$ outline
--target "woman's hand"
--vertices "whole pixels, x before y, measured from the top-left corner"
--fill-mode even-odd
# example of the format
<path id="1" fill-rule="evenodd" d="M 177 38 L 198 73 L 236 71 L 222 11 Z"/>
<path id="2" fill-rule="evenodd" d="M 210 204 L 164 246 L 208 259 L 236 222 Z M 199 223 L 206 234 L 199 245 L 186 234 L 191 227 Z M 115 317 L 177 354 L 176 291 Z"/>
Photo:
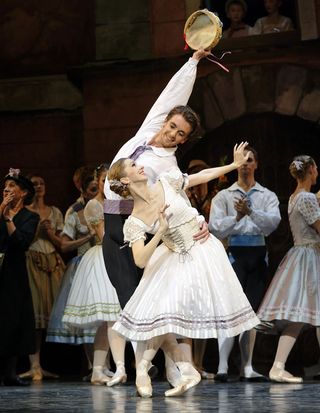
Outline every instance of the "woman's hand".
<path id="1" fill-rule="evenodd" d="M 5 192 L 4 195 L 3 200 L 0 206 L 0 211 L 5 219 L 8 218 L 9 218 L 9 211 L 11 208 L 11 202 L 13 201 L 14 197 L 14 195 L 13 194 L 9 192 Z"/>
<path id="2" fill-rule="evenodd" d="M 10 192 L 5 192 L 3 200 L 2 204 L 1 202 L 0 210 L 4 219 L 12 218 L 15 214 L 15 212 L 12 207 L 12 202 L 14 199 L 14 194 Z M 17 210 L 19 207 L 20 209 L 21 200 L 19 200 L 15 206 L 15 210 Z"/>
<path id="3" fill-rule="evenodd" d="M 169 226 L 168 222 L 168 218 L 166 215 L 165 211 L 169 206 L 170 205 L 166 204 L 160 209 L 159 214 L 159 229 L 158 231 L 162 234 L 164 234 L 167 230 Z"/>
<path id="4" fill-rule="evenodd" d="M 250 153 L 248 150 L 245 154 L 246 148 L 248 146 L 248 142 L 242 142 L 238 145 L 237 143 L 234 147 L 233 157 L 234 156 L 233 164 L 238 168 L 244 164 L 247 160 L 249 157 Z"/>
<path id="5" fill-rule="evenodd" d="M 51 221 L 49 219 L 45 219 L 40 222 L 40 227 L 41 229 L 46 231 L 51 230 L 52 230 Z"/>

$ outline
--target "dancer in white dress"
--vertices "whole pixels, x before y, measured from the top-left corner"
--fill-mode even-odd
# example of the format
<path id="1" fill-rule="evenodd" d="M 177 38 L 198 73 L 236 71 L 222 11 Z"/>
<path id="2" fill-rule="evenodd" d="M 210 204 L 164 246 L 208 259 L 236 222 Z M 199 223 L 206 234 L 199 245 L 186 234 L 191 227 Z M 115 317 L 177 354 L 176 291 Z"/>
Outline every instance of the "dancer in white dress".
<path id="1" fill-rule="evenodd" d="M 151 396 L 152 390 L 146 368 L 163 342 L 166 334 L 173 333 L 178 336 L 194 338 L 228 337 L 236 335 L 257 325 L 259 321 L 252 309 L 230 264 L 222 243 L 211 235 L 205 243 L 196 242 L 193 238 L 199 227 L 197 210 L 186 204 L 182 189 L 214 179 L 239 167 L 246 159 L 243 153 L 247 143 L 243 143 L 234 149 L 234 162 L 226 166 L 204 170 L 188 177 L 183 176 L 177 167 L 163 174 L 155 185 L 148 187 L 147 180 L 142 167 L 137 167 L 131 159 L 120 159 L 109 169 L 108 178 L 112 190 L 124 196 L 132 195 L 134 202 L 134 208 L 124 227 L 124 238 L 131 245 L 135 261 L 138 266 L 145 269 L 143 277 L 133 295 L 123 310 L 114 329 L 129 339 L 138 341 L 138 351 L 144 351 L 142 359 L 137 366 L 137 390 L 143 396 Z M 178 360 L 182 356 L 177 348 L 175 360 L 184 377 L 185 364 Z M 146 232 L 154 234 L 152 240 L 144 245 Z M 162 239 L 162 244 L 157 246 Z"/>
<path id="2" fill-rule="evenodd" d="M 261 320 L 274 323 L 275 327 L 281 331 L 278 347 L 274 363 L 269 375 L 272 380 L 279 382 L 297 383 L 302 381 L 302 377 L 294 377 L 284 369 L 289 354 L 303 326 L 307 325 L 320 326 L 320 293 L 319 289 L 320 277 L 320 208 L 316 196 L 310 192 L 311 186 L 316 184 L 318 174 L 316 164 L 310 156 L 303 155 L 295 158 L 290 165 L 290 173 L 297 181 L 296 191 L 290 196 L 288 208 L 290 226 L 294 241 L 294 245 L 282 260 L 259 309 L 258 315 Z"/>
<path id="3" fill-rule="evenodd" d="M 108 382 L 112 385 L 126 381 L 126 375 L 124 365 L 125 340 L 112 329 L 114 323 L 118 318 L 121 309 L 116 292 L 109 279 L 105 267 L 102 250 L 102 242 L 104 231 L 103 203 L 104 199 L 103 189 L 108 165 L 103 163 L 96 170 L 96 175 L 99 191 L 96 197 L 88 202 L 84 210 L 84 215 L 90 231 L 96 234 L 96 245 L 89 249 L 84 255 L 76 271 L 67 302 L 62 321 L 70 327 L 87 328 L 98 327 L 95 337 L 94 348 L 93 370 L 91 380 L 92 384 L 104 384 Z M 111 380 L 104 372 L 104 367 L 109 345 L 117 368 L 116 373 Z"/>

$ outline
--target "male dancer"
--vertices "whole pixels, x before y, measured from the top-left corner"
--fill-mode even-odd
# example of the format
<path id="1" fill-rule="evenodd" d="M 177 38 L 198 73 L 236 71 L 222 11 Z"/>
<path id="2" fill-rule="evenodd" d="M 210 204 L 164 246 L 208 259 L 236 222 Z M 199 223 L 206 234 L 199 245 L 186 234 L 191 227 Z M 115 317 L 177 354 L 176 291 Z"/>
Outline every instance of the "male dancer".
<path id="1" fill-rule="evenodd" d="M 267 270 L 265 237 L 272 233 L 277 227 L 281 219 L 278 199 L 275 194 L 255 181 L 255 174 L 258 164 L 258 154 L 253 148 L 247 147 L 246 150 L 250 152 L 247 162 L 238 169 L 238 180 L 230 187 L 219 192 L 212 200 L 209 223 L 209 229 L 220 239 L 228 239 L 228 251 L 234 269 L 253 309 L 256 313 L 265 293 L 267 280 Z M 265 378 L 253 370 L 252 363 L 252 358 L 256 334 L 255 329 L 242 333 L 239 340 L 242 364 L 240 374 L 241 381 L 265 381 Z M 228 359 L 234 343 L 234 338 L 218 339 L 219 355 L 218 373 L 213 380 L 224 382 L 228 382 Z"/>

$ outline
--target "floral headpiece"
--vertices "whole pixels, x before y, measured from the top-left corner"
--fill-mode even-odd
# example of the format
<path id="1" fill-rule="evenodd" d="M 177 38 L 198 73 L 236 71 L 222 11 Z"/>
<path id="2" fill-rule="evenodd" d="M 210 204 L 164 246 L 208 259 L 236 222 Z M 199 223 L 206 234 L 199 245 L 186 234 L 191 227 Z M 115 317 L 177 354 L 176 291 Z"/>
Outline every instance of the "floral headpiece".
<path id="1" fill-rule="evenodd" d="M 303 169 L 303 166 L 304 162 L 302 161 L 296 160 L 295 159 L 292 163 L 298 171 Z"/>
<path id="2" fill-rule="evenodd" d="M 124 183 L 119 180 L 115 179 L 113 179 L 108 181 L 110 186 L 111 188 L 111 186 L 121 188 L 127 188 L 128 184 Z"/>
<path id="3" fill-rule="evenodd" d="M 8 176 L 9 175 L 11 177 L 15 177 L 17 178 L 20 174 L 21 170 L 20 172 L 20 169 L 9 168 Z"/>

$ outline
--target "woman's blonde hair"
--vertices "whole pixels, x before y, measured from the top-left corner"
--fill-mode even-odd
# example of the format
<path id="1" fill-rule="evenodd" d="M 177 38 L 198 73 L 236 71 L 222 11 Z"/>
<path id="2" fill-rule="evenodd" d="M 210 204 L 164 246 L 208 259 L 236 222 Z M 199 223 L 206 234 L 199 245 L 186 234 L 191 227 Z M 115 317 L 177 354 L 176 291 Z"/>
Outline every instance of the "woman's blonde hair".
<path id="1" fill-rule="evenodd" d="M 127 184 L 122 183 L 121 180 L 125 175 L 124 171 L 125 167 L 125 162 L 128 158 L 121 158 L 115 162 L 110 168 L 107 174 L 108 179 L 110 187 L 111 190 L 122 197 L 126 198 L 130 196 L 130 191 Z"/>
<path id="2" fill-rule="evenodd" d="M 298 180 L 304 180 L 306 176 L 310 166 L 316 165 L 315 164 L 315 162 L 312 157 L 311 157 L 307 155 L 299 155 L 294 158 L 289 167 L 289 171 L 293 178 L 297 179 Z"/>

